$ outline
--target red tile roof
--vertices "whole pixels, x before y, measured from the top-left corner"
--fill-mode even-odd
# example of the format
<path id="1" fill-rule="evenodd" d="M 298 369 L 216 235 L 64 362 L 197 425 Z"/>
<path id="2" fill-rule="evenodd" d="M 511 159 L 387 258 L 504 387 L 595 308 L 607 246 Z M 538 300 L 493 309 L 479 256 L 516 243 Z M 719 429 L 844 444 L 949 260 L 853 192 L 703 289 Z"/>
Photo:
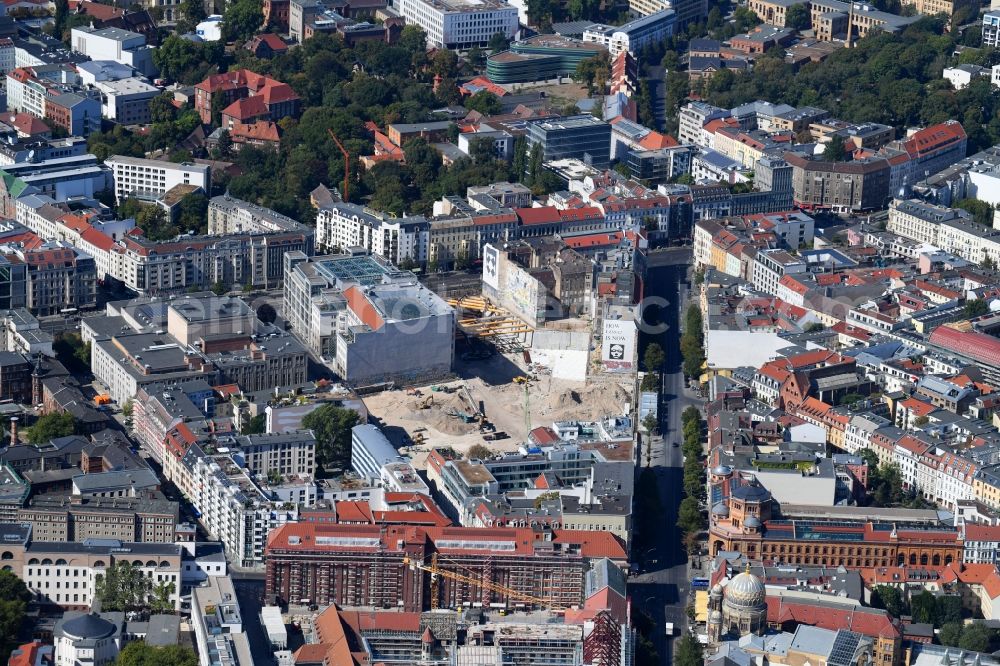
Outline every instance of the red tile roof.
<path id="1" fill-rule="evenodd" d="M 900 635 L 900 630 L 885 610 L 861 607 L 851 607 L 839 608 L 826 604 L 814 605 L 804 601 L 800 602 L 781 597 L 767 597 L 767 619 L 769 623 L 782 624 L 789 622 L 814 626 L 831 630 L 844 629 L 852 631 L 871 637 L 883 636 L 896 637 Z"/>
<path id="2" fill-rule="evenodd" d="M 939 326 L 931 334 L 929 340 L 933 344 L 953 352 L 962 354 L 970 358 L 1000 368 L 1000 340 L 992 336 L 977 332 L 964 332 L 948 326 Z"/>

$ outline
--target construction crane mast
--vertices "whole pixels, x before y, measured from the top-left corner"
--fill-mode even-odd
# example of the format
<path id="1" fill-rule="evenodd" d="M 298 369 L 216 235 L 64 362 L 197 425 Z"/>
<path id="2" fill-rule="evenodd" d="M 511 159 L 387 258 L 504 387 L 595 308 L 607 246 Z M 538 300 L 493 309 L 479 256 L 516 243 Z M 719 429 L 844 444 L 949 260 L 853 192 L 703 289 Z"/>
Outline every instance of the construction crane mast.
<path id="1" fill-rule="evenodd" d="M 350 163 L 350 156 L 348 152 L 332 130 L 328 128 L 328 133 L 331 139 L 339 149 L 343 156 L 345 161 L 343 188 L 343 199 L 345 202 L 349 200 L 349 185 Z"/>
<path id="2" fill-rule="evenodd" d="M 439 593 L 439 587 L 436 580 L 438 576 L 480 587 L 506 596 L 519 601 L 553 610 L 562 610 L 562 608 L 555 605 L 549 600 L 526 594 L 512 588 L 498 584 L 490 580 L 485 580 L 459 574 L 449 570 L 441 569 L 437 564 L 437 558 L 435 554 L 430 565 L 408 557 L 404 557 L 403 562 L 412 569 L 428 572 L 431 576 L 431 585 L 432 595 Z M 433 608 L 437 608 L 439 603 L 436 597 L 432 597 L 431 604 Z"/>

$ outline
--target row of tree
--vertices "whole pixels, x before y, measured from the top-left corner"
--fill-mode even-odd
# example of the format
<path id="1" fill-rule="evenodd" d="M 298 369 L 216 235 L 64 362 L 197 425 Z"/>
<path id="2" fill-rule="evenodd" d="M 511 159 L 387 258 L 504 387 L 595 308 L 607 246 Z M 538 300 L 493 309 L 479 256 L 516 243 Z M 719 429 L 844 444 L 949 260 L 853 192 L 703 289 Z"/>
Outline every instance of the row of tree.
<path id="1" fill-rule="evenodd" d="M 694 552 L 698 547 L 700 533 L 706 528 L 705 515 L 701 507 L 706 499 L 706 483 L 702 441 L 703 433 L 703 425 L 700 412 L 695 406 L 689 406 L 682 414 L 683 445 L 682 450 L 684 457 L 683 478 L 684 496 L 678 508 L 678 527 L 684 535 L 684 542 L 689 552 Z"/>
<path id="2" fill-rule="evenodd" d="M 703 322 L 701 311 L 697 304 L 691 304 L 686 311 L 684 328 L 680 343 L 680 347 L 683 359 L 683 373 L 688 377 L 696 378 L 700 377 L 705 360 Z"/>

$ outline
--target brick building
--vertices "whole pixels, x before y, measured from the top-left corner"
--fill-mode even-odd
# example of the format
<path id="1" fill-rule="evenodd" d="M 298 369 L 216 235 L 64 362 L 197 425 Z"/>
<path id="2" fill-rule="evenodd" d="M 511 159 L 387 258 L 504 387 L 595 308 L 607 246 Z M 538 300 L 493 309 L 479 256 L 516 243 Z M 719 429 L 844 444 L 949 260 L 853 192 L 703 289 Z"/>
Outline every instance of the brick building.
<path id="1" fill-rule="evenodd" d="M 221 112 L 230 111 L 229 115 L 235 118 L 252 115 L 259 116 L 257 112 L 263 110 L 269 120 L 277 121 L 287 116 L 296 117 L 301 107 L 301 100 L 291 87 L 287 84 L 245 69 L 242 69 L 210 76 L 195 86 L 195 108 L 199 114 L 203 123 L 210 124 L 213 119 L 213 109 Z M 261 98 L 252 102 L 252 109 L 243 109 L 242 105 L 232 106 L 239 100 Z"/>
<path id="2" fill-rule="evenodd" d="M 406 612 L 432 608 L 430 575 L 408 565 L 407 560 L 430 564 L 435 558 L 439 568 L 476 580 L 487 580 L 529 596 L 548 600 L 552 606 L 565 608 L 582 603 L 585 587 L 585 575 L 591 558 L 608 557 L 623 567 L 627 557 L 623 545 L 609 533 L 555 530 L 548 539 L 530 529 L 346 525 L 298 523 L 284 525 L 271 533 L 265 550 L 267 598 L 283 603 L 311 603 L 325 605 L 393 607 Z M 438 579 L 438 607 L 457 608 L 465 604 L 524 606 L 524 602 L 515 595 L 442 576 Z"/>
<path id="3" fill-rule="evenodd" d="M 887 567 L 905 565 L 940 567 L 962 560 L 963 545 L 955 528 L 912 521 L 905 515 L 890 515 L 892 510 L 864 509 L 852 520 L 839 515 L 829 519 L 822 515 L 778 516 L 776 505 L 769 492 L 758 484 L 742 482 L 738 478 L 723 479 L 713 470 L 709 481 L 728 487 L 728 498 L 712 507 L 709 533 L 710 551 L 713 556 L 722 551 L 738 551 L 747 557 L 769 563 L 797 564 L 855 568 Z M 789 508 L 783 512 L 789 515 L 793 510 Z"/>

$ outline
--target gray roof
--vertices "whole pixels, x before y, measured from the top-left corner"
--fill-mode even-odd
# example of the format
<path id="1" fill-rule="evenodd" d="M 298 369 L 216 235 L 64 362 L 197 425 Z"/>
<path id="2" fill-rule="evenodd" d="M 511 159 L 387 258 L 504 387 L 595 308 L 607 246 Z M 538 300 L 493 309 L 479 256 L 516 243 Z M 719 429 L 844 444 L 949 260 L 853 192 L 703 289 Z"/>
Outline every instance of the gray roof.
<path id="1" fill-rule="evenodd" d="M 63 635 L 80 640 L 99 640 L 113 635 L 119 628 L 112 622 L 93 613 L 68 612 L 56 625 L 54 632 L 57 636 Z"/>
<path id="2" fill-rule="evenodd" d="M 609 587 L 624 598 L 626 594 L 626 580 L 624 572 L 608 558 L 603 558 L 592 563 L 590 568 L 586 575 L 586 596 L 588 597 L 605 588 Z"/>
<path id="3" fill-rule="evenodd" d="M 73 477 L 74 486 L 82 493 L 96 492 L 110 489 L 125 488 L 141 489 L 159 486 L 159 479 L 150 469 L 133 469 L 135 470 L 113 471 L 90 474 L 81 474 Z"/>
<path id="4" fill-rule="evenodd" d="M 151 616 L 148 622 L 145 640 L 146 644 L 153 646 L 169 646 L 178 644 L 179 630 L 179 617 L 174 615 L 159 614 Z"/>

